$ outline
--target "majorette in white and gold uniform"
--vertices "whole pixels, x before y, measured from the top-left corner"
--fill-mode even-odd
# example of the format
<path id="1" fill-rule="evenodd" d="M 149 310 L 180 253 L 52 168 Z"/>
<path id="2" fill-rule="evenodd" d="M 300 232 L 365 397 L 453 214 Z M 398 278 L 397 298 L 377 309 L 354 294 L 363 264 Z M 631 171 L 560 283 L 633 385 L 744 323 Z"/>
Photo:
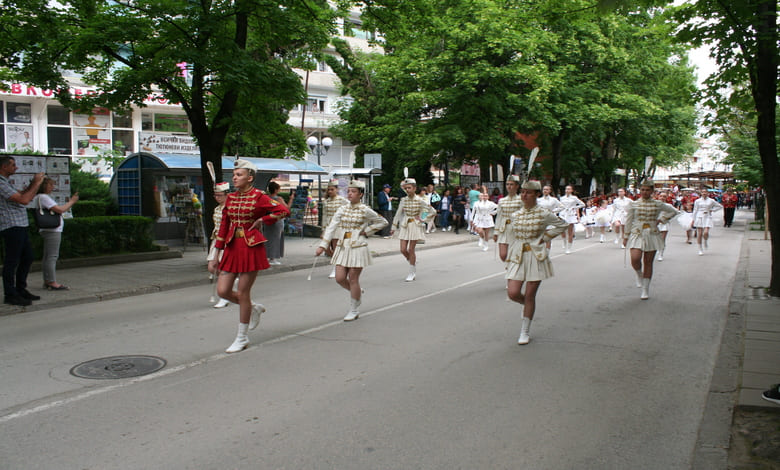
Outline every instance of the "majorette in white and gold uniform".
<path id="1" fill-rule="evenodd" d="M 563 207 L 558 214 L 559 217 L 569 224 L 573 224 L 577 223 L 579 219 L 578 214 L 578 209 L 586 206 L 584 205 L 586 204 L 574 195 L 565 195 L 560 198 L 560 203 Z"/>
<path id="2" fill-rule="evenodd" d="M 630 208 L 634 201 L 627 197 L 623 196 L 624 197 L 617 197 L 613 199 L 612 208 L 613 213 L 611 223 L 614 224 L 618 222 L 623 225 L 626 225 L 626 220 L 629 208 Z"/>
<path id="3" fill-rule="evenodd" d="M 699 228 L 713 228 L 712 212 L 723 209 L 722 205 L 710 197 L 699 197 L 694 203 L 692 216 L 694 223 L 694 227 Z"/>
<path id="4" fill-rule="evenodd" d="M 666 223 L 678 214 L 677 210 L 669 204 L 653 199 L 641 198 L 632 202 L 628 208 L 625 225 L 628 236 L 627 249 L 639 249 L 645 252 L 663 250 L 664 242 L 657 227 L 657 223 Z"/>
<path id="5" fill-rule="evenodd" d="M 348 200 L 342 196 L 337 194 L 332 197 L 327 197 L 323 200 L 322 215 L 322 227 L 327 228 L 331 220 L 341 206 L 350 204 Z M 328 187 L 333 187 L 338 188 L 338 180 L 332 180 L 328 185 Z"/>
<path id="6" fill-rule="evenodd" d="M 564 208 L 560 201 L 555 197 L 550 195 L 540 196 L 542 197 L 537 198 L 537 205 L 542 208 L 545 209 L 554 214 L 557 214 Z"/>
<path id="7" fill-rule="evenodd" d="M 399 240 L 425 240 L 425 225 L 435 219 L 436 213 L 429 203 L 418 194 L 413 197 L 407 196 L 401 199 L 399 206 L 392 223 L 394 230 L 400 229 L 399 236 Z M 421 218 L 423 213 L 427 213 L 425 219 Z"/>
<path id="8" fill-rule="evenodd" d="M 497 236 L 497 243 L 502 244 L 510 244 L 514 239 L 514 226 L 512 223 L 512 215 L 523 207 L 523 203 L 519 195 L 507 195 L 499 200 L 496 216 L 496 224 L 495 228 Z"/>
<path id="9" fill-rule="evenodd" d="M 353 204 L 347 204 L 338 208 L 327 227 L 320 243 L 321 248 L 327 248 L 333 239 L 338 240 L 334 253 L 331 259 L 331 264 L 352 268 L 357 267 L 361 268 L 372 264 L 370 253 L 368 246 L 367 237 L 380 230 L 388 224 L 385 218 L 363 203 Z"/>
<path id="10" fill-rule="evenodd" d="M 508 249 L 505 279 L 524 281 L 540 281 L 553 276 L 552 264 L 549 259 L 546 243 L 562 233 L 568 228 L 568 224 L 563 220 L 538 204 L 530 209 L 522 208 L 511 215 L 514 237 Z M 539 182 L 527 182 L 523 185 L 536 189 L 532 185 Z"/>

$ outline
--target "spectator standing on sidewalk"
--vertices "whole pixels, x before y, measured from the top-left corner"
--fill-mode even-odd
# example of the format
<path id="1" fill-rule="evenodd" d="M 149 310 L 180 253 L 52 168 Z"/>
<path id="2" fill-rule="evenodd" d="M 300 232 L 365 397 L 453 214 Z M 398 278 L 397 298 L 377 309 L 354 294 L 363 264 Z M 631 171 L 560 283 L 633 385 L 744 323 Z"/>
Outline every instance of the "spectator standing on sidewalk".
<path id="1" fill-rule="evenodd" d="M 263 228 L 264 235 L 267 239 L 266 250 L 270 265 L 281 265 L 281 259 L 284 255 L 284 219 L 279 219 L 274 223 Z M 279 196 L 280 186 L 277 182 L 271 181 L 268 185 L 268 197 L 275 201 L 281 205 L 286 206 L 283 198 Z"/>
<path id="2" fill-rule="evenodd" d="M 453 199 L 453 224 L 455 228 L 455 233 L 458 234 L 460 229 L 463 225 L 468 204 L 468 199 L 462 187 L 458 186 L 456 189 L 456 193 Z"/>
<path id="3" fill-rule="evenodd" d="M 385 238 L 389 238 L 390 234 L 390 225 L 393 219 L 394 214 L 392 208 L 392 201 L 398 199 L 395 197 L 390 195 L 391 189 L 391 185 L 384 183 L 382 191 L 380 191 L 377 198 L 377 202 L 380 213 L 387 221 L 389 223 L 378 233 Z"/>
<path id="4" fill-rule="evenodd" d="M 449 189 L 445 189 L 442 196 L 439 205 L 439 212 L 440 226 L 443 231 L 448 231 L 452 229 L 449 223 L 449 218 L 452 210 L 453 200 Z"/>
<path id="5" fill-rule="evenodd" d="M 42 267 L 44 287 L 48 290 L 68 290 L 68 287 L 56 281 L 56 264 L 59 254 L 62 233 L 64 225 L 64 220 L 61 215 L 68 211 L 79 199 L 78 192 L 74 194 L 69 198 L 68 202 L 62 205 L 57 205 L 56 201 L 50 196 L 51 192 L 55 189 L 55 182 L 53 178 L 45 177 L 40 187 L 37 198 L 41 208 L 60 214 L 60 223 L 58 227 L 52 228 L 39 228 L 39 233 L 43 240 Z"/>
<path id="6" fill-rule="evenodd" d="M 9 179 L 18 169 L 15 158 L 10 156 L 0 156 L 0 234 L 4 240 L 5 246 L 5 253 L 3 267 L 4 302 L 11 305 L 24 306 L 31 305 L 31 300 L 39 300 L 40 297 L 31 293 L 27 289 L 27 278 L 33 259 L 33 253 L 28 231 L 29 222 L 25 206 L 32 201 L 42 183 L 45 176 L 43 172 L 35 174 L 30 183 L 23 191 L 19 192 L 14 188 Z"/>

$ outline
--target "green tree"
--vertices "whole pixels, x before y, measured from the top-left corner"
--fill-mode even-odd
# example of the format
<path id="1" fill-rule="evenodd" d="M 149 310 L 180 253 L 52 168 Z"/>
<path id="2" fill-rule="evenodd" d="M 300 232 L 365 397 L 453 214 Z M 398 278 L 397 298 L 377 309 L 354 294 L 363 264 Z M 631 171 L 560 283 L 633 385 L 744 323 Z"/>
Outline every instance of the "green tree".
<path id="1" fill-rule="evenodd" d="M 257 0 L 237 0 L 233 2 L 194 2 L 178 0 L 143 0 L 135 1 L 66 0 L 53 4 L 44 0 L 3 0 L 0 21 L 0 79 L 5 82 L 17 80 L 54 90 L 58 100 L 71 109 L 88 109 L 97 105 L 120 111 L 132 104 L 143 106 L 144 98 L 156 92 L 183 107 L 201 151 L 203 181 L 210 181 L 205 162 L 214 163 L 217 174 L 221 174 L 221 158 L 227 137 L 238 130 L 241 140 L 258 146 L 274 156 L 305 153 L 302 133 L 287 125 L 287 110 L 305 102 L 305 93 L 293 66 L 305 64 L 306 58 L 324 48 L 335 29 L 335 20 L 341 11 L 324 0 L 267 2 Z M 75 71 L 86 84 L 96 86 L 97 93 L 85 96 L 71 96 L 65 71 Z M 210 230 L 213 201 L 211 185 L 205 185 L 207 209 L 206 230 Z"/>
<path id="2" fill-rule="evenodd" d="M 780 296 L 780 182 L 780 162 L 778 158 L 777 131 L 778 57 L 780 50 L 777 20 L 778 0 L 700 0 L 679 6 L 676 18 L 683 26 L 679 34 L 680 39 L 696 46 L 706 44 L 711 45 L 713 57 L 721 67 L 705 81 L 707 88 L 705 105 L 716 111 L 712 124 L 727 123 L 735 107 L 745 109 L 739 105 L 749 100 L 755 112 L 756 140 L 763 171 L 763 180 L 769 214 L 768 228 L 771 234 L 772 262 L 769 295 Z"/>

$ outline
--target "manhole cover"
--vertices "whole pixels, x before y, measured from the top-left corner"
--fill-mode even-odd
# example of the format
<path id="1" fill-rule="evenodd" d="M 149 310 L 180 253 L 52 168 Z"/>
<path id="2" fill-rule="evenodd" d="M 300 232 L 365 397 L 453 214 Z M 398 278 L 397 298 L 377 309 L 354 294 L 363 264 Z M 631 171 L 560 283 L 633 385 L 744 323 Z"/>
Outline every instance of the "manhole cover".
<path id="1" fill-rule="evenodd" d="M 157 371 L 163 368 L 167 363 L 164 359 L 152 356 L 114 356 L 87 361 L 73 367 L 69 372 L 74 376 L 91 379 L 116 379 L 146 375 Z"/>

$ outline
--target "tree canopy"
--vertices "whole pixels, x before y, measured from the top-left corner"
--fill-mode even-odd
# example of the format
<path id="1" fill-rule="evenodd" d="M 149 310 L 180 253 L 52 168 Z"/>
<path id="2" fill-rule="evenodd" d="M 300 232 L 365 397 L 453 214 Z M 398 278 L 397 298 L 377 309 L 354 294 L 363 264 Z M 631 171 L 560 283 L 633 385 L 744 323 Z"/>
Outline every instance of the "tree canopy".
<path id="1" fill-rule="evenodd" d="M 287 124 L 287 111 L 306 100 L 301 80 L 293 69 L 324 48 L 335 31 L 335 21 L 341 11 L 324 0 L 265 2 L 260 0 L 212 1 L 194 2 L 179 0 L 65 0 L 53 3 L 43 0 L 0 0 L 0 82 L 21 81 L 56 91 L 56 98 L 71 109 L 89 109 L 98 105 L 119 111 L 133 104 L 141 106 L 149 94 L 158 93 L 183 107 L 200 148 L 204 181 L 210 181 L 205 163 L 210 160 L 221 175 L 221 157 L 227 136 L 235 133 L 244 142 L 260 147 L 265 156 L 302 155 L 306 149 L 302 134 Z M 94 94 L 74 96 L 69 92 L 69 80 L 75 76 L 98 91 Z M 206 184 L 207 208 L 212 209 L 211 185 Z M 206 225 L 211 226 L 211 217 L 206 217 Z"/>

